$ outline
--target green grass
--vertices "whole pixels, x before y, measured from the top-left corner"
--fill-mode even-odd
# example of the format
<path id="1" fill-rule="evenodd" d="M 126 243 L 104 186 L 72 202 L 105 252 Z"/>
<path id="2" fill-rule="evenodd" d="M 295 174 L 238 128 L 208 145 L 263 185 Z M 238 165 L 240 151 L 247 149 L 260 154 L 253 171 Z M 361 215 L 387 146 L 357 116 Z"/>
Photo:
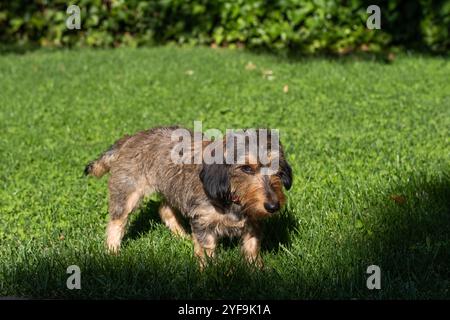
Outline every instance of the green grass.
<path id="1" fill-rule="evenodd" d="M 450 62 L 442 58 L 401 55 L 392 65 L 366 60 L 285 59 L 236 51 L 161 47 L 150 49 L 86 50 L 74 51 L 37 51 L 21 55 L 1 55 L 0 63 L 0 296 L 67 298 L 270 298 L 276 299 L 343 298 L 450 298 Z M 176 238 L 162 225 L 156 212 L 157 199 L 148 199 L 140 210 L 134 214 L 120 256 L 108 256 L 104 251 L 104 231 L 107 218 L 107 179 L 98 180 L 82 177 L 84 165 L 124 134 L 160 125 L 179 124 L 193 128 L 193 120 L 202 120 L 205 128 L 271 127 L 279 129 L 295 176 L 293 188 L 288 192 L 288 205 L 279 216 L 267 221 L 262 253 L 267 268 L 262 271 L 253 270 L 242 262 L 235 242 L 226 241 L 220 247 L 216 264 L 199 273 L 190 241 Z M 80 265 L 82 290 L 66 290 L 66 268 L 73 264 Z M 382 270 L 381 290 L 366 289 L 367 266 L 377 264 Z M 268 80 L 262 76 L 262 70 L 272 70 L 274 79 Z M 245 70 L 250 60 L 257 66 L 256 70 Z M 289 92 L 283 93 L 283 85 L 289 85 Z"/>

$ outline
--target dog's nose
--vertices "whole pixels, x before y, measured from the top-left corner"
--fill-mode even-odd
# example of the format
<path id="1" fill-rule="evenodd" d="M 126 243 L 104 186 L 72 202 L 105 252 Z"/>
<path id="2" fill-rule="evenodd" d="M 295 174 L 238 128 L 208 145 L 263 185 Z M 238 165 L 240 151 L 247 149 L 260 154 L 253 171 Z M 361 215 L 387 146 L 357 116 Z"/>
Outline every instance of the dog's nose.
<path id="1" fill-rule="evenodd" d="M 270 202 L 272 203 L 265 202 L 264 205 L 265 208 L 268 212 L 273 213 L 279 209 L 280 207 L 280 206 L 279 202 Z"/>

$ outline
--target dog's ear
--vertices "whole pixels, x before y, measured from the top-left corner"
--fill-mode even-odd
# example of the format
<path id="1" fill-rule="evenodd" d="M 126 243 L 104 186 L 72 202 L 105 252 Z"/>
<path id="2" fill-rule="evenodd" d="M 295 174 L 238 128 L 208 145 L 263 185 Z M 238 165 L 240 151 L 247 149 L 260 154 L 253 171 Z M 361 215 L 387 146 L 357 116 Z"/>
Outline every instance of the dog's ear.
<path id="1" fill-rule="evenodd" d="M 206 164 L 204 163 L 201 171 L 199 175 L 200 179 L 203 183 L 203 187 L 207 196 L 214 200 L 218 201 L 222 203 L 228 203 L 231 197 L 230 172 L 230 166 L 226 164 Z"/>
<path id="2" fill-rule="evenodd" d="M 280 160 L 280 169 L 278 174 L 286 190 L 288 190 L 291 188 L 292 184 L 293 177 L 292 176 L 292 170 L 290 166 L 284 157 Z"/>

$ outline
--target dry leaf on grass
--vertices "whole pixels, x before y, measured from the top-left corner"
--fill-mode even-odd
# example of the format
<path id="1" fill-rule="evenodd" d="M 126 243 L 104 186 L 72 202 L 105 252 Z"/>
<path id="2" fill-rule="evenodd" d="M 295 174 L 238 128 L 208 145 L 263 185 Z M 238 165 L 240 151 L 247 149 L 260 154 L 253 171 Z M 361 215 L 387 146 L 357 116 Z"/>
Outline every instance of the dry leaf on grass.
<path id="1" fill-rule="evenodd" d="M 275 75 L 274 77 L 273 72 L 272 70 L 263 70 L 262 73 L 263 78 L 264 78 L 270 81 L 275 79 Z"/>
<path id="2" fill-rule="evenodd" d="M 364 52 L 368 52 L 370 51 L 370 47 L 366 44 L 362 44 L 360 47 L 360 50 Z"/>
<path id="3" fill-rule="evenodd" d="M 284 93 L 288 93 L 289 89 L 289 86 L 288 85 L 284 85 L 283 90 Z"/>
<path id="4" fill-rule="evenodd" d="M 249 61 L 245 67 L 246 70 L 250 71 L 256 69 L 256 65 L 254 64 L 250 61 L 250 63 Z"/>
<path id="5" fill-rule="evenodd" d="M 393 61 L 394 61 L 396 57 L 394 53 L 392 52 L 390 52 L 387 57 L 388 61 L 392 62 Z"/>
<path id="6" fill-rule="evenodd" d="M 406 197 L 402 195 L 391 195 L 391 199 L 396 203 L 400 205 L 402 205 L 406 203 Z"/>

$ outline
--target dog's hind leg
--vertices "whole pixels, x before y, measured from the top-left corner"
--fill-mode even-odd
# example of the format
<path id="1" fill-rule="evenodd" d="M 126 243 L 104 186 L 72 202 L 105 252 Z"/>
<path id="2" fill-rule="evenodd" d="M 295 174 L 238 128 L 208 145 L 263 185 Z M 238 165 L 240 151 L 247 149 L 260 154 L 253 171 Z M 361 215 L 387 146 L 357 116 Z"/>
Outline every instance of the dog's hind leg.
<path id="1" fill-rule="evenodd" d="M 161 219 L 164 223 L 175 235 L 184 237 L 188 235 L 187 234 L 182 226 L 179 221 L 176 213 L 170 206 L 163 202 L 160 207 L 159 210 L 159 214 L 161 218 Z"/>
<path id="2" fill-rule="evenodd" d="M 110 219 L 107 228 L 107 236 L 106 243 L 108 250 L 112 253 L 116 253 L 119 251 L 122 238 L 124 234 L 129 214 L 135 209 L 142 197 L 142 192 L 138 188 L 131 191 L 127 188 L 117 188 L 112 179 L 110 182 L 110 200 L 109 207 Z"/>

